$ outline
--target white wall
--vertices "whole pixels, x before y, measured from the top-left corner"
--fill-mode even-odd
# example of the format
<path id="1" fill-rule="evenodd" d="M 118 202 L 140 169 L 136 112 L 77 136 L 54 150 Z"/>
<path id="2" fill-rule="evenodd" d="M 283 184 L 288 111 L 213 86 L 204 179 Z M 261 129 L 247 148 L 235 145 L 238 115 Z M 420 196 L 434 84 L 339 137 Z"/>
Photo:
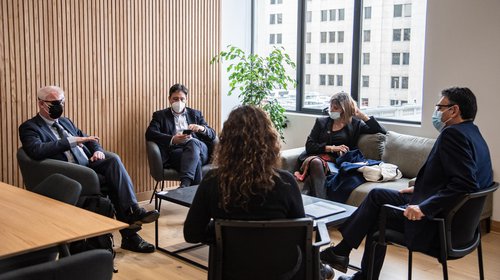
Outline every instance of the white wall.
<path id="1" fill-rule="evenodd" d="M 228 45 L 234 45 L 249 53 L 251 46 L 251 0 L 221 0 L 221 50 L 225 50 Z M 229 113 L 234 107 L 240 104 L 238 97 L 237 98 L 239 92 L 235 90 L 230 97 L 227 95 L 229 88 L 229 82 L 227 78 L 227 73 L 226 69 L 228 64 L 223 63 L 221 69 L 221 106 L 221 119 L 223 123 L 226 120 Z"/>
<path id="2" fill-rule="evenodd" d="M 423 118 L 421 126 L 413 126 L 393 124 L 383 124 L 387 129 L 399 132 L 428 137 L 436 137 L 437 133 L 431 123 L 431 117 L 434 106 L 439 99 L 441 89 L 453 86 L 467 86 L 475 93 L 478 99 L 478 114 L 475 122 L 480 128 L 489 146 L 493 163 L 495 181 L 500 181 L 500 136 L 497 111 L 500 111 L 500 95 L 498 91 L 500 79 L 500 18 L 497 13 L 500 9 L 500 0 L 483 0 L 479 1 L 461 0 L 428 0 L 427 9 L 427 20 L 425 50 L 424 75 Z M 303 146 L 313 124 L 316 116 L 289 113 L 289 126 L 285 131 L 286 143 L 283 148 L 291 148 Z M 500 190 L 494 196 L 493 220 L 500 221 Z M 223 25 L 223 34 L 227 31 Z"/>

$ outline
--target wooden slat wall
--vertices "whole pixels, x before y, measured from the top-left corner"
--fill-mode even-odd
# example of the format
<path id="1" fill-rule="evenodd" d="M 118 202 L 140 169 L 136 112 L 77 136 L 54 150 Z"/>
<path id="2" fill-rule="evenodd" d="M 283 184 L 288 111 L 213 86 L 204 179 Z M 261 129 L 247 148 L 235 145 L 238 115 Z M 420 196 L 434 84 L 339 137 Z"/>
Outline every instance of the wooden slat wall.
<path id="1" fill-rule="evenodd" d="M 168 106 L 168 87 L 176 82 L 184 83 L 190 90 L 188 106 L 202 110 L 209 124 L 218 131 L 220 124 L 219 65 L 209 65 L 210 58 L 219 51 L 220 0 L 0 0 L 0 181 L 23 186 L 15 155 L 20 143 L 17 128 L 22 122 L 36 114 L 36 92 L 39 87 L 52 84 L 59 85 L 65 90 L 67 103 L 65 115 L 69 117 L 84 131 L 92 135 L 98 135 L 104 148 L 120 155 L 135 184 L 137 193 L 151 191 L 153 184 L 147 164 L 144 134 L 153 112 Z"/>

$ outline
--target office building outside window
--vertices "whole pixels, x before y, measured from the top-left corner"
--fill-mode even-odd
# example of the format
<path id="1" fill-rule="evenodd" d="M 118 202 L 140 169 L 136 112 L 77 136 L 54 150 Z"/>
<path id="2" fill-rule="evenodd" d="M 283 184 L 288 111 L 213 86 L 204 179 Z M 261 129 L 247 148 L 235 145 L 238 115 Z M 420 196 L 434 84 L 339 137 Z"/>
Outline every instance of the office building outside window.
<path id="1" fill-rule="evenodd" d="M 411 29 L 409 28 L 405 28 L 404 31 L 404 41 L 410 41 L 411 31 Z"/>
<path id="2" fill-rule="evenodd" d="M 335 75 L 328 75 L 328 84 L 329 86 L 333 86 L 334 84 L 334 79 Z"/>
<path id="3" fill-rule="evenodd" d="M 343 53 L 338 53 L 337 56 L 337 64 L 343 64 L 344 58 Z"/>
<path id="4" fill-rule="evenodd" d="M 338 31 L 337 34 L 337 42 L 339 43 L 343 43 L 344 41 L 344 31 Z"/>
<path id="5" fill-rule="evenodd" d="M 320 42 L 322 43 L 326 43 L 327 41 L 327 34 L 329 33 L 325 32 L 321 32 L 320 35 Z"/>
<path id="6" fill-rule="evenodd" d="M 393 29 L 393 41 L 401 41 L 401 29 Z"/>
<path id="7" fill-rule="evenodd" d="M 320 56 L 320 64 L 326 64 L 326 53 L 321 53 Z"/>
<path id="8" fill-rule="evenodd" d="M 410 61 L 410 53 L 408 52 L 406 52 L 402 54 L 402 64 L 405 65 L 409 65 Z"/>
<path id="9" fill-rule="evenodd" d="M 328 10 L 321 10 L 321 21 L 323 22 L 328 21 Z"/>
<path id="10" fill-rule="evenodd" d="M 338 75 L 336 76 L 337 80 L 337 86 L 341 87 L 342 85 L 343 87 L 343 75 Z"/>
<path id="11" fill-rule="evenodd" d="M 391 88 L 394 89 L 398 89 L 399 87 L 399 77 L 393 77 L 395 76 L 391 77 Z"/>
<path id="12" fill-rule="evenodd" d="M 365 58 L 363 54 L 362 60 L 360 64 L 360 76 L 359 100 L 368 99 L 369 103 L 364 110 L 368 115 L 373 115 L 378 118 L 419 123 L 421 119 L 423 86 L 423 65 L 425 38 L 425 26 L 426 0 L 420 0 L 401 1 L 397 0 L 376 0 L 377 6 L 373 0 L 364 2 L 365 7 L 371 6 L 371 19 L 362 21 L 362 30 L 371 30 L 371 42 L 362 42 L 361 47 L 362 53 L 370 53 L 371 60 L 369 65 L 364 63 Z M 368 76 L 371 82 L 367 88 L 364 76 Z"/>
<path id="13" fill-rule="evenodd" d="M 371 19 L 371 6 L 367 7 L 364 7 L 364 17 L 365 21 L 367 19 Z"/>
<path id="14" fill-rule="evenodd" d="M 370 53 L 363 53 L 363 65 L 369 65 L 370 63 Z"/>
<path id="15" fill-rule="evenodd" d="M 329 53 L 328 58 L 329 64 L 334 64 L 335 62 L 335 54 L 333 53 Z"/>
<path id="16" fill-rule="evenodd" d="M 399 65 L 400 63 L 400 53 L 392 53 L 392 65 Z"/>
<path id="17" fill-rule="evenodd" d="M 371 30 L 364 30 L 363 33 L 363 42 L 370 42 L 371 40 Z"/>
<path id="18" fill-rule="evenodd" d="M 369 87 L 369 76 L 362 76 L 362 87 Z"/>
<path id="19" fill-rule="evenodd" d="M 319 85 L 324 85 L 322 86 L 326 85 L 326 75 L 319 75 Z"/>
<path id="20" fill-rule="evenodd" d="M 302 77 L 297 77 L 299 89 L 278 89 L 281 94 L 278 100 L 288 110 L 297 110 L 308 113 L 318 113 L 329 104 L 329 99 L 332 94 L 342 91 L 349 92 L 363 107 L 366 113 L 381 119 L 419 123 L 421 119 L 423 80 L 423 53 L 425 41 L 425 28 L 426 0 L 342 0 L 284 1 L 278 6 L 278 0 L 271 1 L 255 1 L 254 51 L 265 56 L 276 45 L 283 46 L 285 50 L 293 59 L 299 57 L 304 60 L 299 62 L 297 71 L 287 72 L 292 76 L 302 72 Z M 353 27 L 360 25 L 360 41 L 353 40 Z M 355 14 L 355 3 L 362 3 Z M 301 46 L 302 55 L 297 53 L 297 45 Z M 356 75 L 356 84 L 352 84 L 352 75 Z M 276 16 L 272 25 L 271 14 Z M 297 38 L 303 38 L 304 42 L 297 42 Z M 300 20 L 303 28 L 297 28 Z M 360 51 L 353 55 L 352 49 Z M 281 14 L 281 25 L 277 15 Z M 303 16 L 299 20 L 298 11 Z M 273 40 L 270 34 L 275 35 Z M 352 46 L 357 42 L 358 46 Z"/>
<path id="21" fill-rule="evenodd" d="M 334 43 L 335 41 L 335 31 L 330 31 L 329 33 L 328 31 L 329 43 Z"/>

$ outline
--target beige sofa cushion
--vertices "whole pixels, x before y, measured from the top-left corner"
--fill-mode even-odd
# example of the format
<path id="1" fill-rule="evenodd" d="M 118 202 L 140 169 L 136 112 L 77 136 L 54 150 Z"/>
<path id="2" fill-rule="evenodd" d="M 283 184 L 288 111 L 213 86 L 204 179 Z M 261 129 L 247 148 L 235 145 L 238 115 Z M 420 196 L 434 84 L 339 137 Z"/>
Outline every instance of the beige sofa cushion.
<path id="1" fill-rule="evenodd" d="M 351 194 L 346 202 L 346 204 L 358 207 L 363 201 L 367 195 L 372 189 L 376 188 L 391 189 L 399 191 L 400 190 L 408 187 L 408 181 L 411 179 L 406 178 L 402 178 L 394 181 L 382 182 L 366 182 L 357 187 Z"/>
<path id="2" fill-rule="evenodd" d="M 404 177 L 409 178 L 415 177 L 427 158 L 435 142 L 435 139 L 421 137 L 401 134 L 391 131 L 389 131 L 386 136 L 386 141 L 384 151 L 382 155 L 382 161 L 397 165 L 403 174 Z"/>
<path id="3" fill-rule="evenodd" d="M 359 139 L 357 144 L 359 149 L 363 155 L 366 159 L 381 160 L 382 153 L 383 153 L 386 136 L 380 132 L 376 134 L 367 134 L 361 135 Z"/>

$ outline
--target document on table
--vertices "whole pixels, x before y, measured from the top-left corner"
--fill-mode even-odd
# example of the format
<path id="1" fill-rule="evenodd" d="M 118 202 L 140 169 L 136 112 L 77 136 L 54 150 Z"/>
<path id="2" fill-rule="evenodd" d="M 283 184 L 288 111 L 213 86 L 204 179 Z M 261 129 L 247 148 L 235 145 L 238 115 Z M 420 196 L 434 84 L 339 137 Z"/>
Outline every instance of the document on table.
<path id="1" fill-rule="evenodd" d="M 346 211 L 346 209 L 335 205 L 330 203 L 320 201 L 304 206 L 305 214 L 316 219 L 332 215 Z"/>

